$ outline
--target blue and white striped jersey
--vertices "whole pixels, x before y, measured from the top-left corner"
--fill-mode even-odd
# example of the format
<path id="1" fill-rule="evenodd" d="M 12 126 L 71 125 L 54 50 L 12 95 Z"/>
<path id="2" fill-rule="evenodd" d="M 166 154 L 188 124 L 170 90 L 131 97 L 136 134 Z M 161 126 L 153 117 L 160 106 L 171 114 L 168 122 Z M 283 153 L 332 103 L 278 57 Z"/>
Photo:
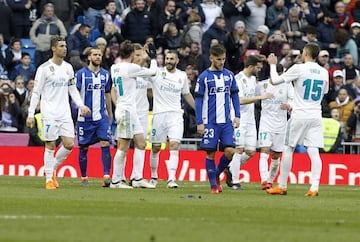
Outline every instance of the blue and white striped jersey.
<path id="1" fill-rule="evenodd" d="M 215 124 L 231 122 L 230 111 L 231 100 L 236 96 L 237 104 L 233 103 L 235 111 L 235 117 L 240 117 L 240 108 L 239 101 L 237 96 L 238 88 L 233 73 L 225 68 L 221 71 L 213 71 L 208 69 L 203 72 L 199 75 L 195 89 L 196 115 L 198 125 L 199 124 Z M 199 101 L 203 103 L 199 106 Z M 230 95 L 235 93 L 237 95 Z"/>
<path id="2" fill-rule="evenodd" d="M 87 67 L 85 67 L 76 72 L 76 86 L 78 89 L 85 105 L 89 107 L 91 111 L 91 115 L 86 117 L 82 117 L 78 114 L 78 121 L 96 121 L 105 118 L 107 118 L 106 111 L 105 93 L 110 92 L 111 88 L 111 80 L 109 72 L 102 68 L 101 68 L 99 72 L 95 73 Z"/>

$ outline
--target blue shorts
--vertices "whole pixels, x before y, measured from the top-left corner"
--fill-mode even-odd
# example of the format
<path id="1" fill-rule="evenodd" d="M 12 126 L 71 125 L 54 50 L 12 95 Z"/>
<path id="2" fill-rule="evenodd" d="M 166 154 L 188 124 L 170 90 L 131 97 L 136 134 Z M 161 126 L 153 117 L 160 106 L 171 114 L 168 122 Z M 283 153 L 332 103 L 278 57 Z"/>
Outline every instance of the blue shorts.
<path id="1" fill-rule="evenodd" d="M 108 119 L 106 119 L 108 118 L 96 121 L 82 122 L 78 122 L 77 126 L 77 130 L 78 144 L 81 146 L 86 146 L 94 144 L 100 141 L 110 141 L 110 127 Z"/>
<path id="2" fill-rule="evenodd" d="M 206 150 L 217 150 L 218 144 L 219 140 L 220 141 L 223 147 L 235 147 L 235 143 L 234 130 L 232 124 L 233 123 L 224 123 L 222 124 L 207 124 L 206 123 L 203 137 L 201 141 L 200 148 Z"/>

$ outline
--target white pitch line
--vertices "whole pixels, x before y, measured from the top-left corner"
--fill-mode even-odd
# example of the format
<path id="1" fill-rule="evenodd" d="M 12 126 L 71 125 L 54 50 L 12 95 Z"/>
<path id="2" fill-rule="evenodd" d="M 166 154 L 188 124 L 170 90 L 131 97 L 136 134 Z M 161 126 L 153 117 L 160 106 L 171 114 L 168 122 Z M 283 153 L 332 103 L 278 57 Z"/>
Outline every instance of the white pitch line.
<path id="1" fill-rule="evenodd" d="M 0 215 L 0 219 L 8 220 L 25 219 L 46 219 L 51 218 L 51 219 L 55 218 L 56 219 L 67 219 L 72 218 L 72 216 L 56 215 L 50 216 L 52 215 L 18 215 L 2 214 L 4 215 Z"/>

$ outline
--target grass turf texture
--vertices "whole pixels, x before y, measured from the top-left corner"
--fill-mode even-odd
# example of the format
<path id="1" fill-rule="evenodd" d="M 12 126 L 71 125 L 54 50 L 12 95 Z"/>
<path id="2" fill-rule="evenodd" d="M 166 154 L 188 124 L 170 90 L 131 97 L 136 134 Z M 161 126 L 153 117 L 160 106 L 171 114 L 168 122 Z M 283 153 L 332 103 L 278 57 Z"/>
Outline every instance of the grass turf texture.
<path id="1" fill-rule="evenodd" d="M 56 190 L 44 190 L 44 178 L 34 177 L 8 177 L 0 176 L 0 241 L 81 241 L 170 242 L 174 241 L 185 242 L 211 242 L 215 241 L 234 242 L 240 241 L 255 242 L 274 241 L 278 242 L 303 241 L 309 242 L 317 241 L 321 242 L 360 241 L 359 223 L 360 205 L 359 187 L 343 186 L 321 186 L 320 197 L 303 197 L 310 186 L 304 185 L 288 185 L 288 196 L 269 195 L 260 189 L 260 184 L 244 184 L 246 190 L 234 191 L 224 186 L 224 192 L 216 195 L 209 194 L 209 183 L 179 182 L 180 189 L 167 189 L 165 181 L 160 181 L 156 190 L 141 189 L 132 190 L 101 188 L 101 179 L 91 179 L 89 188 L 80 187 L 80 179 L 58 178 L 61 187 Z"/>

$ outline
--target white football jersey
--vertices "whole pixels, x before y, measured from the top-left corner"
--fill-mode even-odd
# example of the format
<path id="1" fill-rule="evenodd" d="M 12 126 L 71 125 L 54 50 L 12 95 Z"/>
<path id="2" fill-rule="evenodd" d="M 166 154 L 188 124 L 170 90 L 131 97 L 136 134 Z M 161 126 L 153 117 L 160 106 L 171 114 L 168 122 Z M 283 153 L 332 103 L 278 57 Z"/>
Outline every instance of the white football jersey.
<path id="1" fill-rule="evenodd" d="M 248 77 L 244 74 L 243 70 L 236 75 L 235 76 L 236 82 L 239 89 L 239 93 L 238 91 L 240 101 L 242 97 L 244 97 L 248 98 L 256 96 L 256 77 L 254 76 Z M 254 108 L 254 103 L 250 103 L 252 104 L 244 104 L 240 106 L 240 123 L 255 123 Z"/>
<path id="2" fill-rule="evenodd" d="M 159 68 L 155 77 L 151 79 L 152 83 L 153 97 L 153 114 L 172 111 L 177 112 L 183 112 L 181 105 L 181 94 L 186 94 L 190 93 L 189 88 L 188 80 L 187 76 L 185 72 L 177 69 L 174 73 L 169 72 L 164 68 Z"/>
<path id="3" fill-rule="evenodd" d="M 294 97 L 294 89 L 291 83 L 282 83 L 278 85 L 271 85 L 268 79 L 258 83 L 257 88 L 260 95 L 267 93 L 271 93 L 275 96 L 271 99 L 262 100 L 261 105 L 260 130 L 264 130 L 269 131 L 275 133 L 285 133 L 285 129 L 287 122 L 287 111 L 280 108 L 281 103 L 288 103 L 292 101 Z"/>
<path id="4" fill-rule="evenodd" d="M 151 89 L 151 85 L 147 78 L 139 77 L 137 77 L 136 80 L 136 101 L 137 113 L 139 114 L 148 113 L 149 111 L 149 102 L 147 96 L 147 91 L 150 87 Z"/>
<path id="5" fill-rule="evenodd" d="M 294 101 L 292 115 L 293 118 L 306 119 L 310 117 L 315 118 L 321 118 L 321 102 L 324 95 L 328 92 L 329 86 L 329 80 L 328 71 L 315 62 L 307 62 L 302 64 L 295 64 L 284 73 L 281 76 L 286 83 L 293 82 L 294 86 Z"/>
<path id="6" fill-rule="evenodd" d="M 145 68 L 133 63 L 126 62 L 122 62 L 115 64 L 111 66 L 111 75 L 113 82 L 113 87 L 115 87 L 117 99 L 116 107 L 123 110 L 136 111 L 136 97 L 137 93 L 136 88 L 136 77 L 149 77 L 155 75 L 157 66 L 156 61 L 152 59 L 151 63 L 150 68 Z"/>
<path id="7" fill-rule="evenodd" d="M 71 119 L 71 112 L 69 102 L 69 89 L 70 87 L 74 88 L 75 86 L 74 71 L 71 65 L 63 60 L 62 65 L 58 65 L 49 60 L 48 61 L 39 66 L 36 72 L 35 79 L 35 83 L 33 93 L 37 93 L 36 98 L 41 96 L 40 103 L 40 107 L 42 115 L 42 119 L 60 120 L 64 120 Z M 31 102 L 35 103 L 29 107 L 29 116 L 34 113 L 35 109 L 37 103 Z"/>

